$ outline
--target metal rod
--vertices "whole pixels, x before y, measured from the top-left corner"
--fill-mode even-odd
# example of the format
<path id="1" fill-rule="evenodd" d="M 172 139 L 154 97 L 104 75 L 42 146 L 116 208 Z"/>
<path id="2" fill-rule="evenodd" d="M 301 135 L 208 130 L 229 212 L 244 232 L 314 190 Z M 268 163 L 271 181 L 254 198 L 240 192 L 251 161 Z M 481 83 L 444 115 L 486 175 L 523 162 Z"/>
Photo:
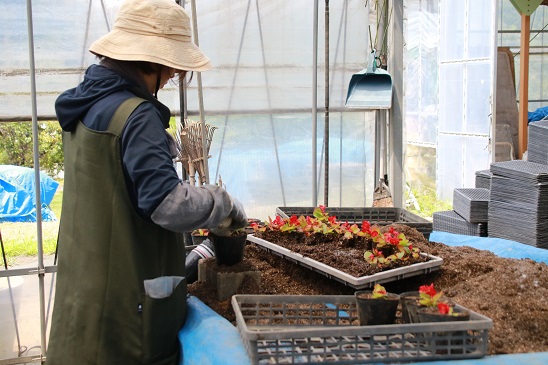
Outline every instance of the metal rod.
<path id="1" fill-rule="evenodd" d="M 109 21 L 108 16 L 104 2 L 104 0 L 101 0 L 101 5 L 106 26 L 107 26 L 107 30 L 109 33 L 111 29 Z"/>
<path id="2" fill-rule="evenodd" d="M 244 39 L 247 27 L 249 14 L 250 10 L 251 0 L 248 0 L 246 11 L 244 19 L 244 24 L 240 38 L 234 73 L 232 80 L 228 102 L 227 112 L 231 109 L 233 99 L 237 76 L 238 74 Z M 228 121 L 230 113 L 221 113 L 225 115 L 224 122 L 224 127 L 222 130 L 222 134 L 215 175 L 215 182 L 220 176 L 219 169 L 220 169 L 225 139 L 227 128 Z"/>
<path id="3" fill-rule="evenodd" d="M 274 108 L 269 110 L 263 109 L 250 110 L 238 109 L 226 109 L 210 111 L 210 115 L 215 116 L 247 115 L 258 114 L 283 114 L 306 113 L 310 112 L 310 107 L 304 107 L 302 108 Z M 30 121 L 32 117 L 30 116 L 26 116 L 10 117 L 0 116 L 0 123 L 7 122 L 5 123 L 20 121 Z M 351 110 L 345 107 L 330 106 L 330 111 L 335 112 L 348 112 L 363 113 L 363 111 Z M 58 119 L 55 115 L 42 115 L 37 117 L 39 121 L 49 121 Z M 194 110 L 189 110 L 186 115 L 193 116 L 198 115 L 200 111 Z M 181 116 L 178 112 L 172 114 L 172 116 Z M 543 99 L 538 101 L 548 101 Z"/>
<path id="4" fill-rule="evenodd" d="M 8 284 L 9 293 L 10 297 L 13 316 L 17 342 L 18 346 L 18 355 L 21 356 L 21 350 L 20 333 L 19 335 L 17 316 L 15 306 L 10 277 L 6 277 Z M 6 259 L 5 248 L 0 230 L 0 243 L 1 247 L 4 266 L 5 270 L 8 270 L 7 257 Z"/>
<path id="5" fill-rule="evenodd" d="M 27 0 L 27 12 L 28 40 L 30 71 L 31 92 L 32 96 L 31 100 L 32 114 L 33 138 L 34 161 L 35 183 L 35 189 L 37 229 L 37 243 L 39 291 L 40 311 L 41 335 L 41 356 L 45 358 L 46 352 L 45 302 L 44 281 L 44 274 L 42 229 L 41 200 L 40 167 L 39 162 L 37 111 L 35 66 L 34 43 L 32 7 L 32 0 Z"/>
<path id="6" fill-rule="evenodd" d="M 256 5 L 257 17 L 259 29 L 259 39 L 260 37 L 264 73 L 266 88 L 268 107 L 270 110 L 271 106 L 270 84 L 269 82 L 267 70 L 267 63 L 265 53 L 264 41 L 263 40 L 262 23 L 260 18 L 259 5 L 258 0 L 256 0 Z M 285 207 L 286 205 L 286 200 L 281 168 L 276 135 L 274 125 L 273 115 L 271 112 L 269 115 L 270 124 L 273 138 L 274 147 L 280 186 L 282 197 L 282 201 Z"/>
<path id="7" fill-rule="evenodd" d="M 313 58 L 312 103 L 312 207 L 317 205 L 317 165 L 317 73 L 318 41 L 318 0 L 314 0 L 313 29 Z"/>
<path id="8" fill-rule="evenodd" d="M 324 14 L 325 18 L 325 26 L 324 39 L 325 43 L 324 48 L 325 63 L 324 80 L 325 85 L 324 86 L 324 125 L 324 152 L 325 156 L 324 165 L 324 205 L 329 207 L 329 84 L 329 42 L 329 0 L 325 0 L 325 10 Z"/>
<path id="9" fill-rule="evenodd" d="M 89 31 L 90 25 L 90 18 L 93 0 L 89 0 L 88 5 L 86 20 L 86 26 L 84 34 L 85 34 L 84 39 L 82 46 L 81 61 L 81 65 L 80 63 L 81 68 L 84 68 L 85 62 L 85 55 L 87 51 L 87 47 L 86 47 L 88 40 Z M 80 81 L 81 79 L 81 74 L 80 76 Z"/>
<path id="10" fill-rule="evenodd" d="M 204 116 L 204 109 L 202 81 L 201 72 L 197 72 L 198 93 L 200 122 L 202 130 L 202 138 L 203 156 L 204 172 L 205 181 L 200 181 L 200 185 L 204 183 L 209 185 L 209 175 L 208 156 L 206 140 L 206 132 Z M 195 44 L 199 47 L 198 31 L 197 16 L 196 5 L 196 1 L 192 0 L 191 3 L 192 10 L 193 30 L 193 36 Z"/>
<path id="11" fill-rule="evenodd" d="M 179 90 L 179 122 L 181 127 L 186 127 L 186 122 L 184 121 L 188 118 L 187 101 L 187 84 L 186 73 L 185 76 L 182 78 L 179 77 L 179 86 L 178 84 Z M 189 179 L 188 173 L 184 167 L 182 167 L 181 177 L 184 182 Z M 184 8 L 185 1 L 176 0 L 177 4 Z M 179 132 L 179 128 L 175 129 Z"/>

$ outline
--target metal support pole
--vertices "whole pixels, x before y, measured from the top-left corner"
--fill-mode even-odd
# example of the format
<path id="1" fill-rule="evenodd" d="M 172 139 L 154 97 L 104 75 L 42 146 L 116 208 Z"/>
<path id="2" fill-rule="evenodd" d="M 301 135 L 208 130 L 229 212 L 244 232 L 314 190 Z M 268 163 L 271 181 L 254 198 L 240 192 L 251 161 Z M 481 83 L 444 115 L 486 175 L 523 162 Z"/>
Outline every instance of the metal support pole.
<path id="1" fill-rule="evenodd" d="M 40 312 L 41 334 L 41 356 L 45 359 L 46 351 L 46 329 L 45 306 L 44 278 L 45 272 L 43 258 L 42 221 L 41 208 L 41 195 L 40 172 L 39 157 L 38 140 L 37 111 L 35 69 L 34 42 L 32 8 L 32 0 L 27 0 L 27 14 L 28 36 L 29 59 L 30 67 L 31 96 L 32 115 L 34 160 L 36 213 L 37 225 L 37 244 L 38 268 Z"/>
<path id="2" fill-rule="evenodd" d="M 197 72 L 198 94 L 199 102 L 199 106 L 200 122 L 202 133 L 203 160 L 205 176 L 205 181 L 200 181 L 200 185 L 204 183 L 209 185 L 209 177 L 208 156 L 206 138 L 206 132 L 204 116 L 203 94 L 201 72 Z M 193 36 L 195 44 L 199 47 L 198 30 L 197 18 L 196 5 L 196 1 L 192 0 L 191 3 L 192 10 L 193 30 Z"/>
<path id="3" fill-rule="evenodd" d="M 325 33 L 324 31 L 325 39 L 325 54 L 325 71 L 324 75 L 325 77 L 324 84 L 325 82 L 324 90 L 325 96 L 324 103 L 325 101 L 324 122 L 324 152 L 325 156 L 324 179 L 324 205 L 328 207 L 329 203 L 329 130 L 329 61 L 329 0 L 325 0 Z"/>
<path id="4" fill-rule="evenodd" d="M 403 199 L 404 191 L 403 160 L 404 151 L 403 146 L 403 72 L 404 67 L 403 52 L 404 47 L 403 34 L 403 26 L 404 6 L 402 1 L 391 1 L 393 17 L 391 32 L 391 44 L 389 47 L 392 51 L 389 56 L 390 63 L 389 67 L 391 75 L 395 81 L 393 85 L 393 98 L 392 107 L 389 112 L 388 139 L 388 173 L 390 177 L 390 188 L 392 195 L 394 207 L 404 207 L 404 203 Z"/>
<path id="5" fill-rule="evenodd" d="M 17 319 L 16 309 L 15 309 L 13 293 L 10 278 L 8 275 L 6 278 L 7 280 L 10 298 L 15 329 L 18 348 L 18 356 L 20 357 L 26 349 L 26 347 L 23 348 L 21 345 Z M 8 270 L 7 257 L 6 259 L 5 249 L 1 233 L 0 231 L 0 243 L 2 254 L 4 266 L 5 270 Z"/>
<path id="6" fill-rule="evenodd" d="M 312 206 L 317 206 L 317 197 L 318 193 L 317 184 L 318 177 L 317 176 L 317 76 L 318 78 L 317 69 L 318 45 L 318 0 L 314 0 L 313 29 L 313 69 L 312 92 Z"/>

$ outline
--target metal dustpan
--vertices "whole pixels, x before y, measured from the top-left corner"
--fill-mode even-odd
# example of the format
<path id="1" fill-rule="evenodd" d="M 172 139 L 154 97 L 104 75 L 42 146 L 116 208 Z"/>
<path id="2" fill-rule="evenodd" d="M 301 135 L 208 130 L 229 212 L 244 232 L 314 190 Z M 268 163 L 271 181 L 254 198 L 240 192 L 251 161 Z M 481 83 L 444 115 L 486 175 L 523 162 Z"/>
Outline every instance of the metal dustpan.
<path id="1" fill-rule="evenodd" d="M 353 75 L 350 82 L 345 106 L 350 108 L 369 109 L 387 109 L 391 108 L 392 100 L 392 77 L 386 70 L 376 67 L 376 51 L 373 50 L 370 56 L 369 63 L 367 68 Z"/>

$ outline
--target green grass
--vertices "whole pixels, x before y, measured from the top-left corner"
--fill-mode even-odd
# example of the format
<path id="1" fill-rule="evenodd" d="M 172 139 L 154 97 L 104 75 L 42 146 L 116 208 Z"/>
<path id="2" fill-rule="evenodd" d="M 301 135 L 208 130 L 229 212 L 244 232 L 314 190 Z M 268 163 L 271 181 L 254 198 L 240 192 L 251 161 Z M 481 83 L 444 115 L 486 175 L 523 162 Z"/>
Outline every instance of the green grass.
<path id="1" fill-rule="evenodd" d="M 38 228 L 36 223 L 18 223 L 5 222 L 0 224 L 0 230 L 8 263 L 9 265 L 13 263 L 15 257 L 20 256 L 33 256 L 37 255 L 38 245 Z M 46 255 L 55 253 L 59 223 L 61 215 L 61 209 L 63 190 L 63 180 L 57 180 L 60 184 L 52 201 L 50 207 L 57 218 L 57 221 L 51 222 L 42 222 L 42 234 L 43 250 Z"/>
<path id="2" fill-rule="evenodd" d="M 414 197 L 415 198 L 419 208 L 418 211 L 412 203 L 407 209 L 412 212 L 422 217 L 427 218 L 432 218 L 434 212 L 440 211 L 451 210 L 452 208 L 452 203 L 438 199 L 436 192 L 434 189 L 427 187 L 423 187 L 419 189 L 411 189 Z"/>

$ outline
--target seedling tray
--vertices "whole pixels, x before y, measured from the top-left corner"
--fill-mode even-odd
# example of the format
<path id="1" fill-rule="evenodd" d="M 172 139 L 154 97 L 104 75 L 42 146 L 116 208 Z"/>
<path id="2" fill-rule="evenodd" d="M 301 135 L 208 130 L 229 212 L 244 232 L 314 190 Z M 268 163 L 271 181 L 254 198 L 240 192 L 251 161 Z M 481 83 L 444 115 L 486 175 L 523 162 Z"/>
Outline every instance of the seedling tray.
<path id="1" fill-rule="evenodd" d="M 364 220 L 368 220 L 371 224 L 384 225 L 388 225 L 394 223 L 403 224 L 416 229 L 428 239 L 432 229 L 432 222 L 406 210 L 401 208 L 387 207 L 325 207 L 327 213 L 332 216 L 336 216 L 338 221 L 346 221 L 359 224 Z M 283 218 L 287 218 L 293 215 L 313 216 L 314 207 L 276 207 L 276 214 Z"/>
<path id="2" fill-rule="evenodd" d="M 373 287 L 375 283 L 383 283 L 403 279 L 409 277 L 432 272 L 439 269 L 443 262 L 443 258 L 423 253 L 420 254 L 428 257 L 429 261 L 418 263 L 403 267 L 384 271 L 371 275 L 359 277 L 353 276 L 330 266 L 275 244 L 252 235 L 248 235 L 248 240 L 256 244 L 267 251 L 278 255 L 289 261 L 300 265 L 343 283 L 346 285 L 356 289 L 361 289 Z"/>
<path id="3" fill-rule="evenodd" d="M 235 295 L 231 299 L 236 318 L 237 326 L 251 360 L 252 364 L 281 364 L 329 362 L 335 364 L 352 364 L 406 362 L 433 360 L 445 360 L 479 358 L 486 356 L 488 345 L 488 332 L 493 326 L 493 320 L 470 310 L 470 321 L 441 322 L 364 326 L 359 325 L 355 297 L 351 295 L 332 296 L 327 295 Z M 466 310 L 466 308 L 456 305 L 458 309 Z"/>

